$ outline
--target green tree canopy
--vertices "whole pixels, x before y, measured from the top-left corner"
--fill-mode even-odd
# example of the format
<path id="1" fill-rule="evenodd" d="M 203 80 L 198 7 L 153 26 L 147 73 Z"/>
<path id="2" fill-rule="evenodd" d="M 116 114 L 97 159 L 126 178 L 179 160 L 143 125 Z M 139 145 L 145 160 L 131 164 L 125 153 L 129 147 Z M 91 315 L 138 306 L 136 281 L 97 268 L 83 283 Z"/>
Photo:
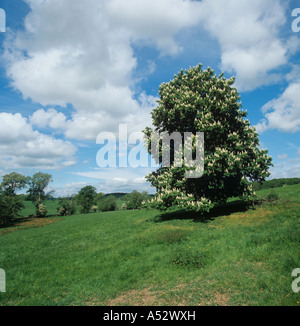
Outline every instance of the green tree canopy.
<path id="1" fill-rule="evenodd" d="M 4 175 L 2 178 L 3 180 L 1 184 L 1 186 L 5 194 L 9 196 L 14 196 L 16 195 L 16 191 L 20 190 L 26 187 L 28 183 L 30 178 L 23 175 L 19 173 L 13 172 L 12 173 Z"/>
<path id="2" fill-rule="evenodd" d="M 46 188 L 48 187 L 49 183 L 53 181 L 52 176 L 49 174 L 48 174 L 40 172 L 36 173 L 30 178 L 29 183 L 29 188 L 27 192 L 29 193 L 30 200 L 35 204 L 43 202 L 45 199 L 53 193 L 53 191 L 46 193 Z"/>
<path id="3" fill-rule="evenodd" d="M 129 209 L 136 209 L 141 208 L 142 204 L 142 202 L 148 200 L 149 198 L 149 196 L 147 192 L 143 192 L 141 193 L 136 190 L 133 190 L 131 193 L 127 194 L 124 196 L 126 207 Z"/>
<path id="4" fill-rule="evenodd" d="M 24 207 L 24 205 L 21 199 L 17 196 L 9 196 L 5 195 L 0 189 L 0 225 L 10 224 L 9 223 L 14 219 L 18 217 L 20 217 L 20 212 Z"/>
<path id="5" fill-rule="evenodd" d="M 16 191 L 23 189 L 27 186 L 28 178 L 16 172 L 13 172 L 2 177 L 3 181 L 0 185 L 0 224 L 8 224 L 12 222 L 16 218 L 20 216 L 20 211 L 24 208 L 23 199 L 19 196 L 16 195 Z"/>
<path id="6" fill-rule="evenodd" d="M 99 199 L 98 204 L 97 203 L 99 211 L 105 212 L 110 211 L 114 211 L 118 209 L 117 204 L 116 197 L 112 195 L 108 195 L 110 196 L 105 196 Z"/>
<path id="7" fill-rule="evenodd" d="M 184 132 L 194 133 L 203 132 L 205 141 L 204 156 L 204 173 L 201 178 L 185 178 L 186 166 L 178 167 L 174 166 L 174 157 L 169 167 L 160 167 L 154 172 L 147 176 L 147 180 L 158 190 L 151 206 L 162 210 L 180 208 L 203 211 L 209 211 L 216 203 L 225 203 L 230 197 L 240 197 L 246 200 L 254 195 L 250 181 L 263 181 L 271 174 L 267 171 L 272 164 L 272 159 L 268 155 L 268 151 L 260 148 L 258 135 L 255 129 L 246 118 L 248 113 L 242 110 L 241 99 L 237 90 L 234 86 L 234 78 L 226 79 L 223 74 L 218 77 L 210 67 L 203 72 L 202 65 L 178 73 L 171 82 L 162 84 L 159 89 L 160 99 L 157 106 L 152 112 L 152 123 L 155 129 L 145 128 L 144 133 L 148 142 L 148 149 L 151 154 L 151 137 L 154 131 L 160 133 L 166 132 L 170 134 L 174 132 L 180 132 L 184 149 Z M 162 155 L 160 146 L 159 151 L 160 164 Z M 193 147 L 193 156 L 196 152 L 195 145 Z"/>
<path id="8" fill-rule="evenodd" d="M 92 207 L 96 202 L 97 193 L 95 187 L 89 185 L 82 188 L 77 195 L 76 198 L 77 203 L 80 205 L 80 212 L 84 214 L 90 213 Z"/>

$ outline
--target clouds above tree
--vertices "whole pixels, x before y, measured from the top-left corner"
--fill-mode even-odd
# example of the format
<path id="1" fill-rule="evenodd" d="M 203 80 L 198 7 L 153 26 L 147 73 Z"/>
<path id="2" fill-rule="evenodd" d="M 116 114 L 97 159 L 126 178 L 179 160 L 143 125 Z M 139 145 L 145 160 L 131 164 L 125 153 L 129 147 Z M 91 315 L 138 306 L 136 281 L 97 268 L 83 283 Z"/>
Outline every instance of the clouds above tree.
<path id="1" fill-rule="evenodd" d="M 193 62 L 208 58 L 207 63 L 213 62 L 214 68 L 236 76 L 236 85 L 241 92 L 252 92 L 264 86 L 281 85 L 280 93 L 262 103 L 263 111 L 256 107 L 259 115 L 257 128 L 259 132 L 274 129 L 284 132 L 297 132 L 300 126 L 300 112 L 298 102 L 300 65 L 295 59 L 300 45 L 299 36 L 291 32 L 291 13 L 289 5 L 284 0 L 204 0 L 200 1 L 184 0 L 88 0 L 84 1 L 64 0 L 24 0 L 30 9 L 24 20 L 24 27 L 16 30 L 9 27 L 5 33 L 1 56 L 1 62 L 11 86 L 26 99 L 32 100 L 34 109 L 15 115 L 17 108 L 8 109 L 9 113 L 2 117 L 2 126 L 7 129 L 10 120 L 14 122 L 9 135 L 1 133 L 4 142 L 1 146 L 1 170 L 6 169 L 8 162 L 13 166 L 61 168 L 75 163 L 76 141 L 91 141 L 95 143 L 98 134 L 104 131 L 117 132 L 119 124 L 127 124 L 129 133 L 142 130 L 151 120 L 150 113 L 155 105 L 159 83 L 180 68 L 187 68 L 193 51 Z M 167 61 L 171 63 L 167 69 L 163 66 Z M 151 82 L 143 84 L 148 77 Z M 167 71 L 164 75 L 160 70 Z"/>
<path id="2" fill-rule="evenodd" d="M 0 113 L 0 165 L 8 169 L 36 168 L 53 169 L 57 169 L 73 165 L 76 163 L 75 155 L 77 148 L 68 141 L 64 141 L 41 133 L 33 129 L 32 125 L 20 114 Z"/>
<path id="3" fill-rule="evenodd" d="M 99 132 L 112 128 L 134 116 L 147 118 L 154 104 L 149 94 L 144 94 L 143 103 L 137 89 L 135 74 L 138 65 L 132 44 L 142 42 L 156 47 L 162 55 L 173 55 L 181 53 L 181 46 L 176 39 L 176 35 L 182 30 L 200 25 L 205 27 L 221 46 L 221 69 L 237 75 L 237 82 L 241 89 L 251 90 L 262 85 L 277 81 L 280 75 L 273 70 L 287 63 L 289 48 L 293 46 L 293 42 L 283 42 L 280 38 L 280 29 L 286 20 L 284 7 L 279 0 L 249 1 L 230 0 L 225 3 L 221 0 L 208 1 L 158 0 L 131 0 L 127 1 L 113 0 L 75 2 L 71 0 L 61 1 L 48 1 L 26 0 L 31 9 L 25 20 L 25 29 L 7 37 L 5 56 L 8 74 L 15 89 L 20 90 L 23 96 L 43 105 L 66 107 L 69 103 L 73 105 L 74 111 L 65 128 L 66 136 L 70 138 L 94 140 Z"/>

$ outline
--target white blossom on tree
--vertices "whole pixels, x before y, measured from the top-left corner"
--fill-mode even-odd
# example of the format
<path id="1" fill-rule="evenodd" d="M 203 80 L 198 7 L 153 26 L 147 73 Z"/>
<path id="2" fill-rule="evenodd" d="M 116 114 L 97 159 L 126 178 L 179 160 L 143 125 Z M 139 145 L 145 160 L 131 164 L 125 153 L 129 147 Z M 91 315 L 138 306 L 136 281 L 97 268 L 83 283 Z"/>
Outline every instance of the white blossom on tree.
<path id="1" fill-rule="evenodd" d="M 225 203 L 229 198 L 239 197 L 247 201 L 255 195 L 251 185 L 252 181 L 263 181 L 271 174 L 267 171 L 272 164 L 272 159 L 268 154 L 268 150 L 260 149 L 258 135 L 255 129 L 246 118 L 248 113 L 242 110 L 241 98 L 237 90 L 234 86 L 235 78 L 226 79 L 223 74 L 217 76 L 212 69 L 202 70 L 203 66 L 199 65 L 186 71 L 181 71 L 168 83 L 163 83 L 159 89 L 160 100 L 158 100 L 158 106 L 151 112 L 154 130 L 147 127 L 144 132 L 147 143 L 147 149 L 151 154 L 151 135 L 159 133 L 181 133 L 183 150 L 182 157 L 184 158 L 185 143 L 184 134 L 189 132 L 193 134 L 204 133 L 204 170 L 201 178 L 186 178 L 186 171 L 192 169 L 183 161 L 181 168 L 174 162 L 174 151 L 175 145 L 170 146 L 171 156 L 170 167 L 162 166 L 162 146 L 158 146 L 156 158 L 159 164 L 159 169 L 147 176 L 147 180 L 157 189 L 156 195 L 147 205 L 162 210 L 176 209 L 180 208 L 199 211 L 208 211 L 216 205 Z M 196 148 L 195 140 L 191 146 L 194 154 Z"/>

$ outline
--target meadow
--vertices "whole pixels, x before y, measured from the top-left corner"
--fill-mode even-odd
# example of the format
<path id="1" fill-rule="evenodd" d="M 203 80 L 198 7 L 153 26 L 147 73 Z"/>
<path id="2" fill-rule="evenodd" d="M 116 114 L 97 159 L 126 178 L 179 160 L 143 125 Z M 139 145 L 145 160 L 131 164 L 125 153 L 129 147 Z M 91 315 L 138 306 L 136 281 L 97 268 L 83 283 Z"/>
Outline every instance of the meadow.
<path id="1" fill-rule="evenodd" d="M 273 202 L 266 202 L 253 208 L 244 208 L 234 202 L 203 217 L 183 212 L 162 215 L 154 210 L 117 211 L 113 212 L 24 220 L 11 227 L 0 229 L 0 267 L 6 271 L 6 293 L 0 293 L 0 305 L 5 306 L 119 306 L 148 306 L 152 305 L 165 306 L 227 306 L 299 306 L 300 295 L 293 292 L 291 286 L 294 279 L 291 274 L 295 268 L 300 268 L 300 184 L 271 189 L 262 190 L 257 193 L 264 198 L 272 192 L 278 194 L 280 200 Z"/>
<path id="2" fill-rule="evenodd" d="M 24 208 L 20 213 L 22 217 L 27 217 L 31 215 L 35 215 L 36 214 L 36 210 L 34 204 L 30 201 L 24 201 L 23 204 L 24 204 Z M 57 215 L 57 208 L 59 205 L 59 201 L 55 199 L 53 200 L 47 200 L 45 203 L 48 211 L 47 215 L 52 216 Z"/>

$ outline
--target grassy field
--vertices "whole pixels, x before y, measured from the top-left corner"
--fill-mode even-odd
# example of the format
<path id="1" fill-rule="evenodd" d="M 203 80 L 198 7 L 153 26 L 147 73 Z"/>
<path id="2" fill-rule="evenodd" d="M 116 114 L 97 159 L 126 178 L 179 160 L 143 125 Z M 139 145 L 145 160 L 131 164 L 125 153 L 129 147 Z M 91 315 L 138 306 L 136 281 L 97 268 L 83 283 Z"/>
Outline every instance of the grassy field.
<path id="1" fill-rule="evenodd" d="M 21 216 L 25 217 L 36 214 L 36 210 L 34 205 L 32 202 L 28 201 L 24 201 L 24 205 L 25 207 L 21 212 Z M 47 215 L 53 216 L 51 215 L 57 215 L 57 207 L 59 206 L 58 201 L 59 200 L 49 200 L 45 202 L 48 212 Z"/>
<path id="2" fill-rule="evenodd" d="M 57 209 L 59 206 L 59 200 L 56 199 L 52 200 L 44 201 L 48 211 L 47 215 L 51 216 L 56 215 L 57 215 Z M 32 202 L 28 201 L 24 201 L 24 205 L 25 207 L 21 212 L 21 216 L 23 217 L 27 217 L 31 215 L 35 215 L 36 214 L 36 210 L 34 205 Z M 122 210 L 122 205 L 124 202 L 125 201 L 119 198 L 116 201 L 118 209 Z M 78 210 L 79 212 L 79 207 Z"/>
<path id="3" fill-rule="evenodd" d="M 176 305 L 188 306 L 209 305 L 246 305 L 275 306 L 282 305 L 299 306 L 300 294 L 293 293 L 291 285 L 294 278 L 290 275 L 295 268 L 300 268 L 300 185 L 272 189 L 281 197 L 277 203 L 266 203 L 253 209 L 243 210 L 233 204 L 214 212 L 205 218 L 198 219 L 188 214 L 159 215 L 157 211 L 122 211 L 57 218 L 35 219 L 23 222 L 13 227 L 0 229 L 0 267 L 6 271 L 7 293 L 0 293 L 0 305 L 103 305 L 107 306 Z M 264 197 L 271 193 L 270 189 L 258 192 Z"/>

